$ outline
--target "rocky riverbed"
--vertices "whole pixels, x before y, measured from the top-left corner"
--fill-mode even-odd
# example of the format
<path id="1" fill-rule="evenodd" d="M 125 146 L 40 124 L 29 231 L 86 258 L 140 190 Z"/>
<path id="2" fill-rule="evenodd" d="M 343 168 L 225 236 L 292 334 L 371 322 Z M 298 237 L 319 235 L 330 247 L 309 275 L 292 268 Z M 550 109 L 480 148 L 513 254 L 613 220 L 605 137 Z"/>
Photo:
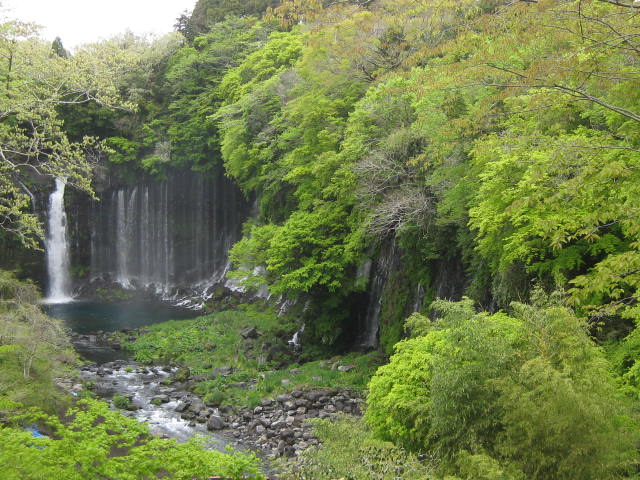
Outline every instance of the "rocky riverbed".
<path id="1" fill-rule="evenodd" d="M 148 366 L 125 360 L 117 360 L 98 365 L 93 364 L 83 367 L 81 373 L 84 382 L 99 396 L 106 399 L 113 399 L 116 395 L 131 400 L 125 413 L 148 423 L 152 433 L 183 440 L 197 434 L 205 435 L 210 446 L 214 448 L 222 448 L 227 445 L 243 449 L 248 448 L 255 451 L 264 458 L 274 458 L 280 456 L 295 457 L 307 448 L 319 444 L 306 420 L 313 418 L 328 418 L 339 412 L 356 415 L 360 415 L 362 399 L 349 390 L 327 389 L 294 390 L 276 397 L 263 400 L 260 405 L 251 408 L 226 405 L 218 406 L 208 405 L 189 391 L 189 379 L 181 377 L 179 368 L 173 367 Z"/>

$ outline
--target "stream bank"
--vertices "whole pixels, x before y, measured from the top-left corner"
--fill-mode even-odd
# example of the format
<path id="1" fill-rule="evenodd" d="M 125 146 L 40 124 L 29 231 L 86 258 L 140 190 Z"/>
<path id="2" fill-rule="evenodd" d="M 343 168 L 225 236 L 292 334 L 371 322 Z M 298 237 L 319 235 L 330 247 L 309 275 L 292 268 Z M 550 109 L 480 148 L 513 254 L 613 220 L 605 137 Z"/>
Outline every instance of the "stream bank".
<path id="1" fill-rule="evenodd" d="M 155 304 L 141 304 L 139 309 L 124 308 L 132 302 L 105 305 L 77 302 L 57 311 L 72 331 L 72 342 L 77 352 L 90 363 L 81 368 L 80 375 L 84 386 L 126 415 L 148 423 L 152 434 L 184 441 L 195 435 L 203 435 L 207 447 L 222 450 L 228 445 L 237 450 L 250 450 L 266 461 L 265 471 L 269 471 L 270 460 L 285 458 L 295 462 L 301 452 L 319 444 L 307 419 L 330 418 L 339 413 L 360 415 L 362 400 L 349 379 L 368 371 L 356 359 L 343 357 L 297 365 L 283 360 L 294 359 L 293 346 L 286 344 L 291 334 L 280 326 L 280 319 L 270 314 L 247 312 L 225 312 L 189 320 L 194 312 L 184 312 L 183 320 L 154 325 L 164 317 L 176 314 L 176 310 Z M 130 348 L 135 345 L 138 361 L 134 361 Z M 274 361 L 276 348 L 280 358 Z"/>
<path id="2" fill-rule="evenodd" d="M 318 388 L 303 390 L 295 390 L 263 400 L 260 405 L 252 408 L 242 406 L 205 404 L 202 399 L 190 392 L 190 381 L 175 381 L 181 371 L 178 367 L 162 366 L 150 366 L 128 360 L 119 359 L 101 364 L 89 364 L 81 368 L 81 379 L 98 396 L 113 403 L 117 396 L 130 400 L 128 407 L 122 413 L 147 422 L 152 433 L 184 441 L 195 435 L 204 435 L 207 447 L 223 450 L 228 445 L 236 449 L 249 449 L 255 451 L 261 458 L 294 457 L 309 447 L 318 445 L 317 439 L 313 436 L 311 426 L 306 420 L 314 418 L 329 418 L 338 413 L 360 415 L 362 400 L 350 390 Z"/>

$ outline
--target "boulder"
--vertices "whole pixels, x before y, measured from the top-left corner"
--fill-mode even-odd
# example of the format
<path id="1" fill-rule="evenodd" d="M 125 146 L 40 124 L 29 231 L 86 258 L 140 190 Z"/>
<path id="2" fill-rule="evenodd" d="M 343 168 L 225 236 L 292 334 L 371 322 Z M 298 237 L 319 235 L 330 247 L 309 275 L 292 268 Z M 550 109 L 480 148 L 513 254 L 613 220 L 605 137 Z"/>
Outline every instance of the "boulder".
<path id="1" fill-rule="evenodd" d="M 226 425 L 224 421 L 221 417 L 216 415 L 211 415 L 213 416 L 210 416 L 207 422 L 207 429 L 211 431 L 220 430 L 225 429 Z"/>
<path id="2" fill-rule="evenodd" d="M 256 326 L 248 326 L 241 330 L 240 335 L 245 339 L 253 339 L 258 338 L 259 334 Z"/>
<path id="3" fill-rule="evenodd" d="M 341 372 L 348 372 L 355 369 L 356 367 L 353 365 L 341 365 L 337 367 L 337 370 Z"/>

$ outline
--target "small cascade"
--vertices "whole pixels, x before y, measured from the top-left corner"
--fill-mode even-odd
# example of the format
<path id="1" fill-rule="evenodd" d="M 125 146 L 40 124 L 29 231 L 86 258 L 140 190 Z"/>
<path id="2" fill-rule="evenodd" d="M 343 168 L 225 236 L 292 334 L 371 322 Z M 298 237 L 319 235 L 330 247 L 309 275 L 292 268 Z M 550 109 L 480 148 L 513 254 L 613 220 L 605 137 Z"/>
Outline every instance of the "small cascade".
<path id="1" fill-rule="evenodd" d="M 204 407 L 201 400 L 188 394 L 181 385 L 170 382 L 171 375 L 176 373 L 177 369 L 150 367 L 135 363 L 127 363 L 123 359 L 98 365 L 84 366 L 80 374 L 85 381 L 94 384 L 94 393 L 106 400 L 111 398 L 112 404 L 115 394 L 130 399 L 135 408 L 130 411 L 122 410 L 124 415 L 146 422 L 152 434 L 161 437 L 172 438 L 179 442 L 184 442 L 195 436 L 199 436 L 208 448 L 224 451 L 227 445 L 242 446 L 229 434 L 208 431 L 204 423 L 196 423 L 182 418 L 180 405 L 188 405 L 198 402 Z"/>
<path id="2" fill-rule="evenodd" d="M 49 198 L 48 213 L 48 229 L 45 244 L 47 268 L 49 283 L 46 301 L 50 303 L 65 303 L 71 301 L 71 284 L 69 272 L 70 263 L 67 236 L 67 221 L 64 206 L 65 181 L 57 177 L 55 183 L 56 187 Z"/>
<path id="3" fill-rule="evenodd" d="M 359 333 L 356 343 L 362 349 L 372 349 L 377 347 L 379 343 L 379 334 L 383 295 L 391 274 L 399 269 L 401 265 L 400 248 L 393 242 L 388 242 L 381 246 L 380 251 L 374 260 L 365 261 L 358 270 L 358 277 L 368 278 L 368 285 L 366 299 L 366 306 L 360 319 Z"/>
<path id="4" fill-rule="evenodd" d="M 387 272 L 383 270 L 376 268 L 372 277 L 370 285 L 368 289 L 368 299 L 363 328 L 362 327 L 358 344 L 362 348 L 376 348 L 378 345 L 378 337 L 380 318 L 382 307 L 382 297 L 387 278 Z"/>

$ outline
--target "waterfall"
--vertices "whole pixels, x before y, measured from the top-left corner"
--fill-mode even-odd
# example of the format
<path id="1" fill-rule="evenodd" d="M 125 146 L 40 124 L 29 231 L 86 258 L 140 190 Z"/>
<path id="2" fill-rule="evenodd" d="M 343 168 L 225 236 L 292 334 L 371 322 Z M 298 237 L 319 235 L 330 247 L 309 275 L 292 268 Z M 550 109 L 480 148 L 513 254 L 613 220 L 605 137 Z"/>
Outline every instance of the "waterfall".
<path id="1" fill-rule="evenodd" d="M 72 300 L 70 289 L 71 285 L 69 273 L 69 251 L 67 239 L 67 221 L 64 206 L 64 196 L 65 184 L 63 179 L 57 178 L 55 182 L 56 187 L 49 197 L 48 214 L 48 229 L 45 244 L 47 268 L 49 283 L 46 301 L 50 303 L 64 303 Z"/>
<path id="2" fill-rule="evenodd" d="M 379 251 L 373 260 L 365 261 L 358 270 L 358 277 L 368 278 L 368 285 L 364 307 L 361 312 L 358 338 L 356 340 L 356 345 L 366 349 L 377 348 L 378 342 L 383 296 L 389 280 L 393 273 L 398 271 L 401 267 L 401 257 L 399 248 L 394 241 L 387 241 L 381 245 Z"/>
<path id="3" fill-rule="evenodd" d="M 149 180 L 132 185 L 124 185 L 109 189 L 102 194 L 100 202 L 94 202 L 91 211 L 91 279 L 115 281 L 125 288 L 145 289 L 167 299 L 179 302 L 183 297 L 196 295 L 206 299 L 206 291 L 209 286 L 221 283 L 228 267 L 228 249 L 240 238 L 242 225 L 249 213 L 249 206 L 236 187 L 223 174 L 210 178 L 191 171 L 175 171 L 162 180 Z"/>

